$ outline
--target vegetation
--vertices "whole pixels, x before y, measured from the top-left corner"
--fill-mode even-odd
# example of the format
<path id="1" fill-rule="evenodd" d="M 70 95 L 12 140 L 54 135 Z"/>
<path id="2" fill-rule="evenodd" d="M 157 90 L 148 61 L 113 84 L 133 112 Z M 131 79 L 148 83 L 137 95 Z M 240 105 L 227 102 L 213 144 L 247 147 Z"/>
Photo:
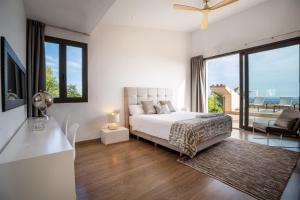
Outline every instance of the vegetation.
<path id="1" fill-rule="evenodd" d="M 59 97 L 59 87 L 58 80 L 53 76 L 53 72 L 51 67 L 49 66 L 47 66 L 46 69 L 46 91 L 47 91 L 54 97 Z"/>
<path id="2" fill-rule="evenodd" d="M 208 98 L 208 111 L 211 112 L 216 113 L 223 112 L 223 98 L 219 95 L 213 92 L 212 93 Z"/>
<path id="3" fill-rule="evenodd" d="M 76 87 L 76 85 L 69 84 L 67 87 L 67 96 L 70 97 L 81 97 L 81 95 L 78 91 Z"/>
<path id="4" fill-rule="evenodd" d="M 46 90 L 54 97 L 59 97 L 59 83 L 55 76 L 54 78 L 52 67 L 48 66 L 47 66 L 46 69 Z M 82 96 L 76 87 L 76 85 L 70 84 L 68 85 L 67 86 L 67 96 L 70 97 L 80 97 Z"/>

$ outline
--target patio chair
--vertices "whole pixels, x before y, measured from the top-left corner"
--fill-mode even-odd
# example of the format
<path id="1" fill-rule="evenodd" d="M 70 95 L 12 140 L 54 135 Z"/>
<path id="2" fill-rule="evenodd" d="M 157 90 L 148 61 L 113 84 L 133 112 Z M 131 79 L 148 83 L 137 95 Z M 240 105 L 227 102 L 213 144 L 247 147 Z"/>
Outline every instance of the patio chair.
<path id="1" fill-rule="evenodd" d="M 259 108 L 263 106 L 264 106 L 264 104 L 265 98 L 263 97 L 256 97 L 254 100 L 254 102 L 249 104 L 249 108 L 250 106 L 255 108 L 256 106 L 257 108 L 259 113 Z"/>
<path id="2" fill-rule="evenodd" d="M 284 135 L 288 135 L 299 136 L 300 126 L 300 112 L 292 110 L 286 109 L 287 110 L 283 110 L 283 111 L 276 120 L 271 120 L 267 122 L 269 123 L 262 123 L 254 121 L 252 125 L 253 127 L 253 135 L 255 130 L 258 130 L 267 134 L 267 139 L 269 139 L 269 134 L 272 133 L 276 133 L 280 134 L 280 138 L 282 141 L 282 136 Z M 263 138 L 258 138 L 261 139 Z"/>
<path id="3" fill-rule="evenodd" d="M 276 108 L 282 109 L 280 108 L 284 107 L 282 108 L 288 108 L 292 107 L 292 97 L 280 97 L 280 99 L 279 104 L 275 104 L 273 108 L 273 112 L 277 111 L 276 110 Z"/>

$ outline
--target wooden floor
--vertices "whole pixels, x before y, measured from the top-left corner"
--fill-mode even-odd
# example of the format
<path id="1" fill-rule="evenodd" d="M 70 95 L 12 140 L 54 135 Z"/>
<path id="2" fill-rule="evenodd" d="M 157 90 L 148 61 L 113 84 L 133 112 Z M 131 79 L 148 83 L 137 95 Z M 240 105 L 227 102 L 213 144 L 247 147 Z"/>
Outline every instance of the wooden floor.
<path id="1" fill-rule="evenodd" d="M 142 140 L 138 141 L 133 138 L 128 142 L 105 146 L 96 141 L 81 144 L 76 146 L 76 159 L 75 163 L 76 183 L 77 197 L 79 200 L 90 199 L 108 199 L 112 200 L 117 199 L 148 199 L 163 200 L 178 199 L 182 200 L 189 199 L 230 200 L 239 199 L 253 199 L 253 198 L 237 190 L 191 168 L 177 162 L 178 153 L 172 151 L 162 147 L 155 148 L 152 143 Z M 300 163 L 299 161 L 295 171 L 292 175 L 282 197 L 289 200 L 300 199 Z M 256 134 L 254 135 L 244 131 L 234 130 L 232 137 L 248 140 L 261 143 L 267 143 L 267 139 L 261 139 L 263 136 Z M 280 145 L 286 145 L 290 147 L 300 147 L 300 141 L 293 139 L 285 139 Z M 276 145 L 280 144 L 280 140 L 270 140 L 269 145 Z M 300 148 L 291 148 L 289 149 L 299 151 Z"/>

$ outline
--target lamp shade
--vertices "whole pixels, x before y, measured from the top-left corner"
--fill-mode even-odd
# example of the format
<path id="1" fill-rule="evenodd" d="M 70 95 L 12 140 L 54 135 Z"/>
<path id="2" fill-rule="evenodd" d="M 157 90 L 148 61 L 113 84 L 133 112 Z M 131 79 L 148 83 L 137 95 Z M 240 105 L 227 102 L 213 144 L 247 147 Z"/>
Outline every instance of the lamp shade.
<path id="1" fill-rule="evenodd" d="M 113 130 L 115 130 L 119 128 L 120 116 L 119 118 L 120 114 L 116 112 L 111 112 L 113 113 L 109 113 L 108 118 L 108 129 Z"/>
<path id="2" fill-rule="evenodd" d="M 109 114 L 109 120 L 108 118 L 109 123 L 119 123 L 120 121 L 120 114 L 116 112 L 113 112 Z"/>

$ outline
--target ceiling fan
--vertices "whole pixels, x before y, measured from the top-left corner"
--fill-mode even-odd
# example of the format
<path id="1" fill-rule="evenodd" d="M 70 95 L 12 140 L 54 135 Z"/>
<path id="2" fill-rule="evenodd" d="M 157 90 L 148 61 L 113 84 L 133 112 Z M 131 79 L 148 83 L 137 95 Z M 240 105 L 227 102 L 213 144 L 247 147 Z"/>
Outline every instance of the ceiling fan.
<path id="1" fill-rule="evenodd" d="M 183 10 L 195 11 L 200 12 L 204 15 L 203 16 L 201 23 L 201 29 L 206 29 L 208 26 L 208 14 L 213 11 L 219 8 L 226 6 L 235 2 L 239 0 L 224 0 L 219 3 L 216 4 L 212 6 L 208 6 L 209 0 L 203 0 L 204 5 L 203 8 L 199 8 L 186 5 L 174 4 L 174 8 L 176 9 Z"/>

